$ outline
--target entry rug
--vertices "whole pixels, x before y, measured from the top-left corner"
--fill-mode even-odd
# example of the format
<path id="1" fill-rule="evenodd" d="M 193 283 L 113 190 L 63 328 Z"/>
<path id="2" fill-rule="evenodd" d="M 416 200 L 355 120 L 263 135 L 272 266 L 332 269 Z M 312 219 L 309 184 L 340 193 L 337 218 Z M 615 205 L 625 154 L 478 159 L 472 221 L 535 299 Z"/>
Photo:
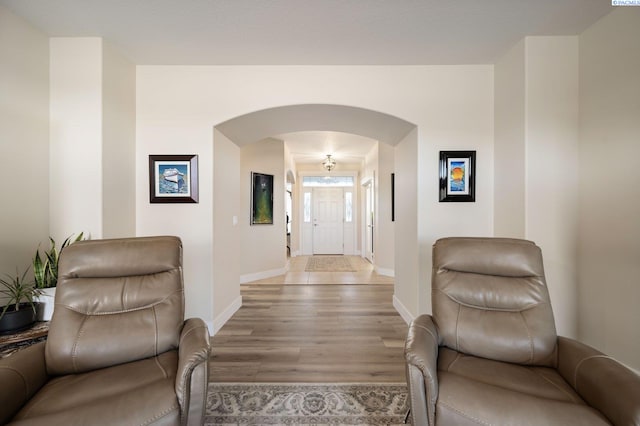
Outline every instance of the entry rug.
<path id="1" fill-rule="evenodd" d="M 356 272 L 348 258 L 341 256 L 313 256 L 308 259 L 305 269 L 306 272 Z"/>
<path id="2" fill-rule="evenodd" d="M 246 383 L 242 384 L 220 383 L 209 383 L 205 425 L 389 425 L 402 425 L 409 408 L 407 388 L 405 384 L 270 384 Z"/>

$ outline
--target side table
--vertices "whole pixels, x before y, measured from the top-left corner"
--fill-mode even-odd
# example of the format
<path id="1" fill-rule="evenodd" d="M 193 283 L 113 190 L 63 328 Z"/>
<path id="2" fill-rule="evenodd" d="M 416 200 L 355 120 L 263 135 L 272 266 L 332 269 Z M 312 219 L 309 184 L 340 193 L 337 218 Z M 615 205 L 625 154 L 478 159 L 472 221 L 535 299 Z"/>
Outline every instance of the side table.
<path id="1" fill-rule="evenodd" d="M 12 334 L 0 336 L 0 358 L 4 358 L 21 349 L 42 341 L 46 340 L 49 328 L 49 324 L 48 320 L 43 322 L 36 322 L 31 328 Z"/>

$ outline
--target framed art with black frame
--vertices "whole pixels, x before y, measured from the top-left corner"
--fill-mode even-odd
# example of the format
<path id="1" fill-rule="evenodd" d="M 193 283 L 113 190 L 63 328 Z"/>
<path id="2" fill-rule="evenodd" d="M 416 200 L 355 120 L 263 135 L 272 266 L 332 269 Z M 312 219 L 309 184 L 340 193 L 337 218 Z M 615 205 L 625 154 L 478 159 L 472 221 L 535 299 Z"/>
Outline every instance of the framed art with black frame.
<path id="1" fill-rule="evenodd" d="M 251 172 L 251 225 L 262 225 L 264 224 L 273 225 L 273 203 L 274 177 L 273 175 Z"/>
<path id="2" fill-rule="evenodd" d="M 395 221 L 395 173 L 391 173 L 391 222 Z"/>
<path id="3" fill-rule="evenodd" d="M 440 151 L 439 168 L 439 202 L 475 202 L 475 187 L 476 165 L 476 151 Z"/>
<path id="4" fill-rule="evenodd" d="M 198 203 L 198 159 L 197 155 L 149 155 L 149 181 L 150 203 Z"/>

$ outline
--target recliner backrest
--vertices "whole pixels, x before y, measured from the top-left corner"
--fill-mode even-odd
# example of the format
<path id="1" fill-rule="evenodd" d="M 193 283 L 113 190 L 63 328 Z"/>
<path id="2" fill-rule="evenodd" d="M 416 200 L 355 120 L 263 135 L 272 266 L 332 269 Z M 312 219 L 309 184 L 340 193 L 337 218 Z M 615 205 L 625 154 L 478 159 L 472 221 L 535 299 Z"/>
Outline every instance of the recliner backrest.
<path id="1" fill-rule="evenodd" d="M 55 308 L 46 345 L 46 361 L 48 373 L 56 375 L 78 373 L 150 357 L 177 348 L 184 317 L 184 303 L 182 269 L 182 245 L 178 237 L 144 237 L 120 239 L 83 241 L 67 246 L 60 255 L 59 276 L 56 293 Z"/>
<path id="2" fill-rule="evenodd" d="M 507 362 L 531 365 L 555 366 L 557 338 L 552 310 L 545 280 L 541 250 L 533 242 L 506 238 L 446 238 L 436 241 L 433 250 L 432 300 L 433 315 L 444 345 L 452 349 L 475 356 Z"/>

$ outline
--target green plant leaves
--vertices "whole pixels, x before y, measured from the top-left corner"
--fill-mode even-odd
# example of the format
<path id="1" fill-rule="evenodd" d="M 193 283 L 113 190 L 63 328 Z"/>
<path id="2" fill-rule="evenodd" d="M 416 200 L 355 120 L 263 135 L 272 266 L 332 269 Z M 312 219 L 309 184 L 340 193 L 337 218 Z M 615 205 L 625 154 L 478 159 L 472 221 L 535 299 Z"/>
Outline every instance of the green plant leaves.
<path id="1" fill-rule="evenodd" d="M 39 288 L 45 288 L 54 287 L 57 285 L 58 277 L 58 267 L 59 255 L 62 251 L 65 248 L 74 242 L 82 240 L 83 236 L 83 231 L 72 241 L 71 236 L 67 237 L 62 244 L 59 251 L 57 248 L 55 240 L 50 236 L 50 246 L 49 250 L 44 252 L 44 261 L 40 254 L 39 247 L 37 250 L 33 260 L 33 267 L 36 286 Z"/>

